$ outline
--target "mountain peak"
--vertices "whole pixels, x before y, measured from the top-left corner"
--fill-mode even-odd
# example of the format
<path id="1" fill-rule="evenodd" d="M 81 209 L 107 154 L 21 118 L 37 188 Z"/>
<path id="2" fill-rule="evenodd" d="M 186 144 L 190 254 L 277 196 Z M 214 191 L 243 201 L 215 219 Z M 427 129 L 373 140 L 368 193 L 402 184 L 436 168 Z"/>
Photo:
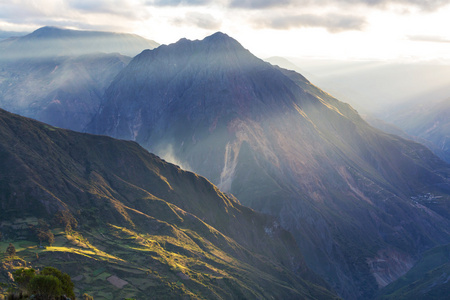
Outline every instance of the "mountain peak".
<path id="1" fill-rule="evenodd" d="M 131 63 L 129 68 L 132 73 L 144 68 L 153 69 L 157 65 L 156 69 L 165 68 L 168 73 L 173 72 L 177 72 L 183 69 L 181 66 L 192 66 L 201 67 L 209 71 L 219 68 L 220 69 L 235 70 L 244 66 L 262 64 L 261 60 L 257 58 L 246 49 L 237 41 L 228 35 L 221 32 L 217 32 L 200 40 L 193 40 L 182 38 L 176 42 L 171 44 L 162 46 L 152 50 L 144 51 L 136 57 Z M 167 69 L 167 61 L 172 68 Z"/>
<path id="2" fill-rule="evenodd" d="M 186 38 L 181 38 L 175 43 L 168 46 L 177 48 L 180 47 L 186 48 L 184 47 L 195 47 L 196 51 L 204 49 L 211 49 L 216 51 L 222 48 L 223 49 L 231 50 L 234 49 L 244 50 L 244 48 L 238 41 L 226 34 L 222 32 L 218 32 L 206 37 L 202 40 L 190 40 Z"/>
<path id="3" fill-rule="evenodd" d="M 224 33 L 219 31 L 205 38 L 207 40 L 216 40 L 214 41 L 226 40 L 230 39 L 235 40 L 231 38 L 231 37 Z"/>
<path id="4" fill-rule="evenodd" d="M 61 33 L 69 31 L 69 30 L 53 26 L 44 26 L 34 31 L 27 36 L 27 37 L 32 38 L 43 38 L 52 37 L 56 35 L 60 35 Z"/>
<path id="5" fill-rule="evenodd" d="M 237 47 L 243 49 L 245 49 L 243 47 L 238 41 L 224 33 L 220 32 L 217 32 L 203 39 L 203 43 L 204 42 L 221 46 L 225 46 L 231 48 Z"/>
<path id="6" fill-rule="evenodd" d="M 40 28 L 38 28 L 38 29 L 34 31 L 35 34 L 35 32 L 52 31 L 60 31 L 65 30 L 61 28 L 56 26 L 44 26 Z"/>

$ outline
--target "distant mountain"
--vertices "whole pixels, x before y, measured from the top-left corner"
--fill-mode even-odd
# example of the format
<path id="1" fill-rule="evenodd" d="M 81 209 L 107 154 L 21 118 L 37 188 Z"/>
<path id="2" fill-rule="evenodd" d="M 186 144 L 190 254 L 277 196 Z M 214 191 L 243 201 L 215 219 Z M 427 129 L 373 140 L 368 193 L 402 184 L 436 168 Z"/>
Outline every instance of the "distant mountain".
<path id="1" fill-rule="evenodd" d="M 120 141 L 105 137 L 83 134 L 57 128 L 0 110 L 0 228 L 3 239 L 15 244 L 20 258 L 27 260 L 34 266 L 52 265 L 64 270 L 72 276 L 77 292 L 87 291 L 96 298 L 121 299 L 127 297 L 165 299 L 191 298 L 196 299 L 329 299 L 334 297 L 305 265 L 293 238 L 272 218 L 252 211 L 221 192 L 206 179 L 161 160 L 133 142 Z M 37 239 L 31 228 L 41 227 L 45 220 L 55 235 L 55 244 L 43 249 L 37 247 Z M 10 260 L 3 260 L 0 272 L 0 281 L 8 280 L 7 272 L 11 267 Z M 57 220 L 63 220 L 73 227 L 66 228 Z M 73 225 L 73 218 L 77 220 L 78 226 Z M 23 261 L 18 261 L 16 265 L 23 265 Z"/>
<path id="2" fill-rule="evenodd" d="M 23 36 L 29 33 L 30 32 L 24 32 L 6 31 L 1 31 L 0 29 L 0 40 L 8 39 L 9 38 L 15 38 L 21 36 Z"/>
<path id="3" fill-rule="evenodd" d="M 55 126 L 81 131 L 92 118 L 98 109 L 101 97 L 115 76 L 127 65 L 131 58 L 125 55 L 135 55 L 145 49 L 150 49 L 159 45 L 154 42 L 135 35 L 104 32 L 67 30 L 53 27 L 43 27 L 26 36 L 0 41 L 0 107 L 12 112 L 37 119 Z"/>
<path id="4" fill-rule="evenodd" d="M 450 241 L 450 222 L 448 218 L 449 182 L 450 167 L 421 145 L 374 129 L 361 119 L 355 110 L 314 86 L 300 74 L 273 66 L 255 57 L 235 40 L 222 33 L 217 33 L 200 41 L 181 40 L 174 44 L 143 52 L 132 60 L 117 76 L 107 90 L 98 114 L 88 128 L 92 132 L 135 141 L 162 156 L 205 176 L 223 190 L 233 194 L 245 205 L 276 216 L 284 227 L 293 233 L 310 267 L 324 277 L 342 297 L 349 299 L 368 299 L 374 297 L 378 289 L 397 279 L 411 268 L 422 251 Z M 380 259 L 386 262 L 381 266 L 377 264 Z"/>
<path id="5" fill-rule="evenodd" d="M 66 57 L 62 59 L 55 58 L 42 61 L 31 62 L 25 60 L 3 65 L 0 69 L 0 106 L 13 112 L 47 122 L 55 126 L 81 131 L 92 118 L 98 109 L 103 93 L 120 70 L 124 68 L 131 59 L 128 57 L 117 54 L 92 54 L 76 57 Z"/>
<path id="6" fill-rule="evenodd" d="M 430 99 L 444 99 L 450 95 L 450 65 L 437 62 L 404 62 L 376 61 L 365 60 L 359 61 L 333 60 L 303 58 L 290 58 L 291 62 L 300 67 L 302 72 L 308 72 L 308 76 L 313 75 L 310 79 L 314 84 L 337 97 L 341 100 L 350 104 L 361 113 L 374 115 L 382 120 L 389 121 L 383 117 L 399 104 L 430 101 Z"/>
<path id="7" fill-rule="evenodd" d="M 372 126 L 383 131 L 388 133 L 393 134 L 406 139 L 415 141 L 424 145 L 430 149 L 433 153 L 445 161 L 447 155 L 445 151 L 435 144 L 429 140 L 427 140 L 418 136 L 415 136 L 407 133 L 398 127 L 393 124 L 386 121 L 381 120 L 371 115 L 364 115 L 363 118 L 367 122 Z"/>
<path id="8" fill-rule="evenodd" d="M 295 71 L 299 73 L 305 74 L 305 72 L 301 70 L 300 69 L 299 67 L 287 59 L 282 57 L 274 56 L 276 57 L 271 57 L 264 60 L 274 65 L 276 65 L 282 68 L 289 70 Z"/>
<path id="9" fill-rule="evenodd" d="M 417 103 L 400 105 L 395 109 L 391 109 L 390 113 L 385 115 L 385 119 L 390 122 L 401 128 L 406 132 L 411 135 L 427 141 L 430 145 L 430 149 L 436 149 L 435 153 L 443 159 L 450 163 L 450 98 L 440 101 L 421 101 Z"/>
<path id="10" fill-rule="evenodd" d="M 447 79 L 450 74 L 450 68 L 443 66 L 422 64 L 400 65 L 384 65 L 380 63 L 372 63 L 362 62 L 346 65 L 342 63 L 310 62 L 311 65 L 306 67 L 310 72 L 306 71 L 290 61 L 282 57 L 272 57 L 265 60 L 280 67 L 305 74 L 315 82 L 329 92 L 362 111 L 364 119 L 371 125 L 386 132 L 398 135 L 404 138 L 413 140 L 425 145 L 443 160 L 450 162 L 449 145 L 445 142 L 450 138 L 446 116 L 450 114 L 450 98 L 438 103 L 434 100 L 430 103 L 429 98 L 433 95 L 447 94 L 450 84 Z M 411 78 L 415 80 L 423 80 L 424 76 L 428 79 L 426 83 L 411 84 Z M 376 83 L 376 94 L 368 86 L 372 83 Z M 401 76 L 402 72 L 409 76 Z M 433 88 L 427 88 L 429 84 Z M 402 91 L 406 88 L 407 92 Z"/>
<path id="11" fill-rule="evenodd" d="M 131 34 L 107 32 L 72 30 L 48 26 L 40 28 L 33 32 L 27 35 L 2 41 L 0 41 L 0 61 L 15 59 L 19 59 L 52 58 L 60 56 L 77 56 L 86 54 L 101 53 L 118 53 L 128 56 L 134 56 L 146 49 L 152 49 L 160 45 L 154 41 L 145 39 L 137 35 Z"/>

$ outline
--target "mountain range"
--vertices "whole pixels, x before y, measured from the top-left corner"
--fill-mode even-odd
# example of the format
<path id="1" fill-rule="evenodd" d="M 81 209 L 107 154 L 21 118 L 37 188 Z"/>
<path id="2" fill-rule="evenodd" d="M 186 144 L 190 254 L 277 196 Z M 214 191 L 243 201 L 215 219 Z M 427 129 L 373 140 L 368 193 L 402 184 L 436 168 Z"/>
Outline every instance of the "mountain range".
<path id="1" fill-rule="evenodd" d="M 16 37 L 25 35 L 29 33 L 30 32 L 20 32 L 6 31 L 0 30 L 0 40 Z"/>
<path id="2" fill-rule="evenodd" d="M 206 179 L 168 163 L 149 153 L 136 143 L 78 133 L 61 129 L 0 110 L 0 168 L 1 172 L 0 207 L 0 226 L 3 238 L 15 242 L 20 256 L 34 265 L 55 264 L 74 278 L 80 295 L 82 288 L 97 298 L 146 298 L 150 296 L 160 299 L 188 298 L 193 299 L 273 299 L 297 299 L 301 298 L 318 299 L 336 298 L 323 282 L 307 268 L 291 235 L 280 227 L 273 218 L 257 213 L 222 193 Z M 56 237 L 55 242 L 47 248 L 36 247 L 36 237 L 28 230 L 41 223 L 47 220 Z M 71 228 L 64 230 L 54 219 L 63 211 Z M 0 278 L 7 279 L 8 260 L 2 264 Z"/>
<path id="3" fill-rule="evenodd" d="M 268 60 L 285 68 L 292 69 L 305 75 L 315 84 L 328 91 L 341 100 L 350 104 L 362 114 L 371 114 L 384 120 L 384 115 L 389 113 L 394 107 L 414 103 L 446 99 L 450 93 L 450 65 L 439 61 L 401 60 L 340 60 L 313 58 L 289 58 L 287 62 L 270 58 Z"/>
<path id="4" fill-rule="evenodd" d="M 425 145 L 437 155 L 448 163 L 450 163 L 448 141 L 449 134 L 447 117 L 449 110 L 450 101 L 447 97 L 450 93 L 450 69 L 448 65 L 444 64 L 418 62 L 398 64 L 382 62 L 345 62 L 313 60 L 302 60 L 298 61 L 304 68 L 299 67 L 287 59 L 279 57 L 272 57 L 265 60 L 271 63 L 290 70 L 294 70 L 308 76 L 311 80 L 336 96 L 341 100 L 350 104 L 360 112 L 365 120 L 375 127 L 387 132 L 395 134 L 405 138 L 414 140 Z"/>
<path id="5" fill-rule="evenodd" d="M 84 129 L 97 111 L 105 89 L 109 86 L 115 75 L 128 64 L 131 59 L 128 55 L 133 56 L 145 49 L 153 48 L 159 45 L 155 42 L 135 35 L 103 32 L 69 30 L 52 27 L 43 27 L 27 35 L 0 41 L 0 106 L 6 110 L 39 120 L 56 126 L 80 131 Z"/>
<path id="6" fill-rule="evenodd" d="M 386 114 L 385 119 L 395 125 L 402 129 L 409 134 L 426 141 L 429 145 L 431 149 L 436 149 L 435 153 L 444 160 L 450 163 L 450 98 L 438 101 L 421 101 L 414 103 L 409 103 L 391 110 L 390 114 Z"/>
<path id="7" fill-rule="evenodd" d="M 264 296 L 279 298 L 334 298 L 328 287 L 344 299 L 371 299 L 412 272 L 421 273 L 413 268 L 428 252 L 450 243 L 450 166 L 420 144 L 373 128 L 351 107 L 316 87 L 301 74 L 272 65 L 257 58 L 232 38 L 220 32 L 201 40 L 182 39 L 176 43 L 143 51 L 132 59 L 122 54 L 90 54 L 66 57 L 59 55 L 33 59 L 5 60 L 3 69 L 1 105 L 9 110 L 31 116 L 54 125 L 133 141 L 161 157 L 195 173 L 186 172 L 146 152 L 135 143 L 76 133 L 4 114 L 6 120 L 19 119 L 18 124 L 34 124 L 15 131 L 18 141 L 11 141 L 6 148 L 30 137 L 30 143 L 11 160 L 14 149 L 7 148 L 6 163 L 37 156 L 22 167 L 23 177 L 17 179 L 2 201 L 9 210 L 8 216 L 16 217 L 22 203 L 10 195 L 19 194 L 34 203 L 29 219 L 66 209 L 89 227 L 76 231 L 92 244 L 92 251 L 124 260 L 128 265 L 112 265 L 106 270 L 96 268 L 94 262 L 80 286 L 89 287 L 98 275 L 124 277 L 119 269 L 128 268 L 127 275 L 142 283 L 143 277 L 132 277 L 135 267 L 146 261 L 143 255 L 133 259 L 138 249 L 157 253 L 170 272 L 158 265 L 155 276 L 160 278 L 157 291 L 168 292 L 167 285 L 177 295 L 201 295 L 223 297 L 260 298 Z M 173 231 L 148 231 L 146 215 L 169 225 Z M 231 281 L 217 281 L 218 276 L 206 276 L 213 268 L 217 272 L 227 270 Z M 187 234 L 206 253 L 191 250 L 193 245 L 183 234 Z M 70 235 L 59 234 L 60 248 L 66 245 Z M 199 285 L 189 285 L 178 279 L 194 278 Z M 57 39 L 59 31 L 53 28 L 43 28 Z M 62 58 L 64 63 L 51 65 L 50 61 Z M 197 231 L 205 223 L 214 229 Z M 208 255 L 212 251 L 220 258 L 220 263 Z M 236 247 L 246 249 L 248 255 L 239 254 Z M 150 247 L 155 241 L 165 249 Z M 259 215 L 244 205 L 270 216 Z M 23 68 L 18 77 L 11 71 Z M 199 266 L 204 263 L 210 264 L 204 270 Z M 272 241 L 273 231 L 280 234 Z M 193 266 L 187 257 L 196 259 Z M 87 107 L 81 115 L 77 109 Z M 205 245 L 218 248 L 217 253 Z M 27 74 L 36 69 L 34 77 Z"/>
<path id="8" fill-rule="evenodd" d="M 31 33 L 23 36 L 13 37 L 0 41 L 0 61 L 23 59 L 38 59 L 52 58 L 62 56 L 77 56 L 95 53 L 112 53 L 116 52 L 128 56 L 134 56 L 146 49 L 152 49 L 160 45 L 154 41 L 145 39 L 137 35 L 124 33 L 119 33 L 95 31 L 88 31 L 64 29 L 56 27 L 47 26 L 38 29 Z"/>
<path id="9" fill-rule="evenodd" d="M 448 211 L 450 167 L 421 145 L 377 130 L 368 125 L 355 110 L 314 86 L 300 74 L 273 66 L 255 57 L 235 40 L 222 33 L 217 33 L 200 41 L 181 40 L 174 44 L 144 51 L 133 59 L 116 77 L 106 92 L 98 113 L 88 128 L 90 132 L 136 141 L 151 151 L 206 177 L 224 191 L 233 194 L 245 205 L 277 217 L 283 227 L 293 233 L 310 267 L 326 279 L 342 297 L 350 299 L 371 298 L 379 288 L 393 281 L 410 269 L 424 250 L 450 241 Z M 437 195 L 439 204 L 413 200 L 428 194 Z M 381 266 L 375 262 L 385 261 Z"/>

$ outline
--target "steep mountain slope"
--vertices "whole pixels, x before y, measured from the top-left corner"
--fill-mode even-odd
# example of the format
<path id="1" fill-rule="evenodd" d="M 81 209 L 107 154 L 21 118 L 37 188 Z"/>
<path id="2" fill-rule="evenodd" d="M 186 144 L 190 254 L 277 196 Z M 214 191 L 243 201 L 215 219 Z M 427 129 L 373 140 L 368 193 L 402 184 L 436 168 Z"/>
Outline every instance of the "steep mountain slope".
<path id="1" fill-rule="evenodd" d="M 437 299 L 446 299 L 450 293 L 450 245 L 444 245 L 433 249 L 426 252 L 417 264 L 407 273 L 398 280 L 381 290 L 377 299 L 422 299 L 426 300 Z"/>
<path id="2" fill-rule="evenodd" d="M 385 116 L 385 119 L 399 127 L 409 134 L 428 141 L 433 146 L 429 149 L 437 148 L 436 154 L 448 162 L 450 162 L 450 98 L 444 99 L 446 100 L 432 102 L 430 101 L 422 101 L 412 104 L 405 104 L 398 107 Z"/>
<path id="3" fill-rule="evenodd" d="M 353 299 L 371 298 L 378 288 L 386 285 L 405 273 L 413 264 L 421 251 L 450 240 L 449 222 L 446 211 L 434 211 L 426 206 L 428 202 L 414 201 L 409 198 L 432 192 L 447 204 L 449 199 L 449 167 L 421 145 L 379 131 L 371 127 L 348 105 L 340 102 L 312 85 L 300 74 L 275 67 L 255 57 L 235 40 L 222 33 L 217 33 L 200 41 L 181 40 L 177 43 L 142 52 L 117 76 L 106 92 L 104 102 L 89 129 L 93 132 L 136 141 L 145 147 L 206 177 L 225 191 L 233 193 L 243 204 L 278 217 L 282 225 L 293 233 L 309 265 L 328 280 L 342 297 Z M 381 259 L 387 262 L 381 267 L 375 263 Z"/>
<path id="4" fill-rule="evenodd" d="M 62 130 L 0 110 L 0 163 L 1 177 L 0 200 L 0 226 L 3 238 L 19 244 L 24 257 L 39 265 L 51 262 L 75 277 L 79 289 L 88 290 L 101 299 L 107 277 L 116 288 L 108 293 L 108 299 L 129 297 L 146 298 L 150 295 L 157 298 L 230 299 L 235 298 L 258 299 L 268 298 L 291 299 L 307 298 L 314 299 L 327 299 L 334 296 L 320 285 L 321 281 L 307 269 L 292 237 L 271 218 L 252 211 L 225 195 L 204 178 L 161 160 L 134 143 Z M 58 235 L 54 245 L 43 250 L 22 241 L 29 227 L 38 226 L 37 218 L 41 218 L 54 225 L 53 231 Z M 81 224 L 74 232 L 71 227 L 62 233 L 53 219 L 62 211 L 68 213 L 67 222 L 73 226 L 72 216 Z M 96 277 L 103 272 L 102 279 Z"/>
<path id="5" fill-rule="evenodd" d="M 43 27 L 23 37 L 13 38 L 0 42 L 0 107 L 9 111 L 37 119 L 55 126 L 81 131 L 92 118 L 98 108 L 102 95 L 113 79 L 115 75 L 127 65 L 130 59 L 127 55 L 135 55 L 145 49 L 151 49 L 158 45 L 154 42 L 134 35 L 99 32 L 67 30 L 53 27 Z"/>
<path id="6" fill-rule="evenodd" d="M 403 105 L 420 101 L 428 101 L 432 99 L 445 99 L 450 93 L 450 65 L 434 61 L 426 62 L 402 61 L 404 62 L 359 60 L 352 61 L 303 58 L 289 58 L 295 65 L 300 66 L 301 70 L 313 75 L 310 79 L 313 83 L 341 100 L 350 104 L 362 114 L 371 114 L 386 121 L 385 114 L 390 112 L 398 103 Z M 295 71 L 300 72 L 297 67 Z"/>
<path id="7" fill-rule="evenodd" d="M 450 74 L 449 66 L 425 65 L 419 65 L 381 66 L 374 64 L 364 67 L 364 63 L 356 63 L 352 65 L 338 64 L 333 68 L 333 64 L 319 63 L 312 63 L 308 69 L 316 72 L 317 76 L 305 71 L 285 58 L 277 57 L 272 57 L 265 60 L 275 65 L 304 74 L 313 81 L 341 100 L 349 103 L 363 112 L 362 117 L 372 126 L 386 132 L 398 135 L 404 138 L 413 140 L 427 146 L 435 154 L 448 163 L 450 162 L 449 145 L 450 128 L 448 115 L 450 114 L 450 99 L 438 102 L 429 101 L 431 96 L 446 94 L 449 86 L 446 74 Z M 349 74 L 341 77 L 345 70 L 349 70 Z M 411 78 L 418 83 L 411 84 Z M 377 88 L 376 93 L 370 88 Z M 378 93 L 384 93 L 388 95 L 378 95 Z M 404 77 L 400 74 L 409 74 Z M 379 100 L 383 99 L 388 103 Z M 401 99 L 402 103 L 398 103 Z"/>
<path id="8" fill-rule="evenodd" d="M 422 144 L 429 148 L 433 153 L 443 160 L 448 162 L 446 159 L 447 154 L 443 149 L 429 140 L 425 139 L 421 137 L 412 135 L 407 133 L 400 128 L 393 124 L 382 120 L 375 117 L 371 115 L 363 115 L 364 120 L 372 126 L 385 132 L 396 135 L 405 139 L 412 140 Z"/>

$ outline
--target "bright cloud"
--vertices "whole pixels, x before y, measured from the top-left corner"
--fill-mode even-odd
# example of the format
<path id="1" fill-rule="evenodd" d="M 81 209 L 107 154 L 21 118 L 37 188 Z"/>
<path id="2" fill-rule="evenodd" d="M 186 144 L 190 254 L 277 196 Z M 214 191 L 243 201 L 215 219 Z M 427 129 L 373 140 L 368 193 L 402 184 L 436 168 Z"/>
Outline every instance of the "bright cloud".
<path id="1" fill-rule="evenodd" d="M 362 30 L 366 23 L 365 19 L 357 16 L 348 15 L 332 14 L 317 15 L 311 14 L 301 14 L 299 15 L 275 16 L 276 17 L 269 16 L 255 21 L 255 25 L 257 26 L 281 30 L 286 30 L 294 28 L 315 27 L 322 27 L 331 32 L 340 32 L 350 30 Z"/>
<path id="2" fill-rule="evenodd" d="M 173 23 L 177 26 L 192 26 L 208 30 L 219 30 L 221 26 L 221 21 L 215 18 L 213 15 L 205 13 L 195 12 L 187 12 L 184 17 L 176 18 Z"/>
<path id="3" fill-rule="evenodd" d="M 320 56 L 339 58 L 387 58 L 425 56 L 430 59 L 446 58 L 450 60 L 450 32 L 450 4 L 448 0 L 221 0 L 217 1 L 207 0 L 42 0 L 0 0 L 0 31 L 32 31 L 39 27 L 48 25 L 82 29 L 133 32 L 162 43 L 172 43 L 183 37 L 198 39 L 220 30 L 239 40 L 243 45 L 259 56 L 287 55 Z"/>

